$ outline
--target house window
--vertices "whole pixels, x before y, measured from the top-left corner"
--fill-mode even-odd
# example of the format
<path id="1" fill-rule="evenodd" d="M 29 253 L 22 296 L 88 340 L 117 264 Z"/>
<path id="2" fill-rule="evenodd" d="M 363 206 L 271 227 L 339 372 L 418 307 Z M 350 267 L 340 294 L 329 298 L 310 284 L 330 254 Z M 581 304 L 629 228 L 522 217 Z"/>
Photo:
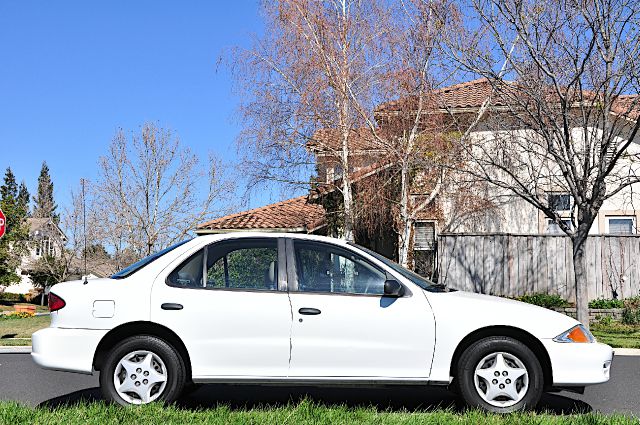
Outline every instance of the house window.
<path id="1" fill-rule="evenodd" d="M 335 182 L 335 180 L 339 179 L 342 177 L 343 169 L 341 165 L 340 164 L 336 164 L 336 165 L 332 167 L 328 167 L 326 170 L 327 183 L 331 183 Z"/>
<path id="2" fill-rule="evenodd" d="M 554 222 L 556 221 L 552 219 L 547 219 L 547 228 L 546 233 L 549 234 L 560 234 L 564 233 L 560 227 L 558 223 Z M 573 229 L 573 224 L 571 220 L 572 219 L 564 219 L 560 220 L 570 229 Z"/>
<path id="3" fill-rule="evenodd" d="M 563 211 L 571 211 L 571 196 L 566 193 L 549 193 L 548 196 L 548 204 L 551 209 L 558 212 Z"/>
<path id="4" fill-rule="evenodd" d="M 605 229 L 607 234 L 613 234 L 624 235 L 635 234 L 635 217 L 626 216 L 628 217 L 621 216 L 623 217 L 607 217 L 607 229 Z"/>
<path id="5" fill-rule="evenodd" d="M 53 241 L 48 237 L 43 237 L 36 246 L 35 250 L 35 254 L 38 258 L 43 255 L 54 256 L 55 251 L 55 247 Z"/>
<path id="6" fill-rule="evenodd" d="M 433 277 L 435 270 L 436 248 L 436 243 L 435 222 L 420 221 L 415 223 L 414 228 L 414 268 L 416 273 L 429 278 Z"/>

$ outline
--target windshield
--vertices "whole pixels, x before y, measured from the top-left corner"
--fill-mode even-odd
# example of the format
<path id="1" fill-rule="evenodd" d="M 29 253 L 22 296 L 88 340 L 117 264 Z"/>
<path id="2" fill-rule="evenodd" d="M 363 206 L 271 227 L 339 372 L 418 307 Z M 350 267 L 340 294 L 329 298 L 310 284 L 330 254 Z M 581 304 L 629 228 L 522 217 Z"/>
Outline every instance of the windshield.
<path id="1" fill-rule="evenodd" d="M 190 240 L 185 240 L 170 246 L 162 250 L 152 254 L 138 261 L 119 271 L 111 276 L 112 279 L 122 279 L 127 277 L 138 271 L 146 266 L 158 258 L 178 247 L 189 241 Z"/>
<path id="2" fill-rule="evenodd" d="M 442 287 L 419 275 L 414 272 L 407 269 L 376 252 L 354 243 L 348 243 L 351 245 L 361 249 L 382 262 L 418 286 L 428 291 L 435 291 L 437 292 L 442 291 Z"/>

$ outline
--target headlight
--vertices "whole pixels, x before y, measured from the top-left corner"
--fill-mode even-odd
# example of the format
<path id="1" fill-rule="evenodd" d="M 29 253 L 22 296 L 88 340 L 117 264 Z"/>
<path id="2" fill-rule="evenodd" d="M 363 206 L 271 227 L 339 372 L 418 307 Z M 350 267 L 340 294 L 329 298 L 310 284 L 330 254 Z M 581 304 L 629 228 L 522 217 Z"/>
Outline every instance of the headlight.
<path id="1" fill-rule="evenodd" d="M 593 335 L 581 324 L 579 324 L 570 329 L 554 338 L 553 341 L 563 343 L 592 343 L 596 341 Z"/>

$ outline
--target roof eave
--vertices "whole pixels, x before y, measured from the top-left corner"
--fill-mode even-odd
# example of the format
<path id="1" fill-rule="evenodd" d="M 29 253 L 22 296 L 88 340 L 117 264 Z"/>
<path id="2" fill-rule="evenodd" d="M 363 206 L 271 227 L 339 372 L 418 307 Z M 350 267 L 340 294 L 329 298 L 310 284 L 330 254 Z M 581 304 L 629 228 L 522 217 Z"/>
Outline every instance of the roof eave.
<path id="1" fill-rule="evenodd" d="M 232 228 L 210 229 L 196 229 L 195 233 L 198 235 L 215 234 L 220 234 L 240 232 L 247 232 L 270 233 L 307 233 L 306 227 L 301 227 L 283 228 L 281 227 L 277 228 Z"/>

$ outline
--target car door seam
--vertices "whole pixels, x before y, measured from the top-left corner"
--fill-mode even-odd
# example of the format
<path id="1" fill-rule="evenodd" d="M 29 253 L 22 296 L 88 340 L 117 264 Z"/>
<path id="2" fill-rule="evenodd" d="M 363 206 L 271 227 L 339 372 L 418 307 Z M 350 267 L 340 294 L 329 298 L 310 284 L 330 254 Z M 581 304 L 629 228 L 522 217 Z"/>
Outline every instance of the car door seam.
<path id="1" fill-rule="evenodd" d="M 290 290 L 289 273 L 289 259 L 288 252 L 289 248 L 287 242 L 285 238 L 283 246 L 285 253 L 284 252 L 285 266 L 285 272 L 287 295 L 290 307 L 290 314 L 291 318 L 290 322 L 289 343 L 289 354 L 287 376 L 288 377 L 290 373 L 291 364 L 292 356 L 292 345 L 293 325 L 294 321 L 293 306 L 291 298 Z"/>

